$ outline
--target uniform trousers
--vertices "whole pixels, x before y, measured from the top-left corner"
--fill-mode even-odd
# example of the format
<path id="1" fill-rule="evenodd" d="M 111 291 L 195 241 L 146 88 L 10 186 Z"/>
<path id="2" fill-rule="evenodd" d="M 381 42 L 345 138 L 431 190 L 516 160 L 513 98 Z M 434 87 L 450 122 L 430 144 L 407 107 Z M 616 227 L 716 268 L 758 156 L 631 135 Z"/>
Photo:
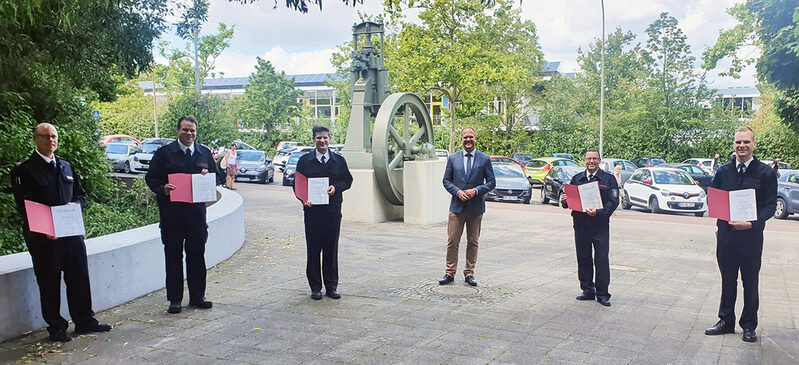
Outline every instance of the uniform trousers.
<path id="1" fill-rule="evenodd" d="M 77 325 L 90 325 L 96 323 L 92 309 L 91 294 L 87 262 L 86 249 L 82 236 L 67 237 L 54 240 L 50 240 L 39 234 L 27 232 L 26 237 L 27 248 L 32 258 L 34 271 L 39 289 L 43 319 L 49 326 L 47 330 L 51 333 L 67 330 L 68 322 L 60 315 L 61 297 L 61 276 L 63 270 L 63 276 L 66 287 L 67 299 L 70 316 Z"/>
<path id="2" fill-rule="evenodd" d="M 183 252 L 186 251 L 186 277 L 190 301 L 195 302 L 202 301 L 205 296 L 206 282 L 205 246 L 208 236 L 205 215 L 193 209 L 185 209 L 180 212 L 176 209 L 171 209 L 166 223 L 162 221 L 161 236 L 165 254 L 166 283 L 167 299 L 171 302 L 181 302 L 183 298 Z"/>
<path id="3" fill-rule="evenodd" d="M 462 212 L 458 213 L 450 212 L 448 222 L 448 238 L 446 260 L 446 274 L 454 277 L 457 270 L 459 245 L 465 225 L 467 236 L 466 261 L 464 272 L 464 277 L 473 276 L 478 254 L 479 239 L 481 226 L 482 214 L 476 215 Z"/>
<path id="4" fill-rule="evenodd" d="M 610 279 L 609 258 L 609 224 L 600 222 L 598 223 L 590 222 L 574 222 L 575 241 L 578 270 L 578 278 L 583 292 L 593 294 L 599 297 L 607 299 L 611 296 L 608 291 Z M 594 267 L 596 271 L 596 277 L 594 281 Z"/>
<path id="5" fill-rule="evenodd" d="M 758 291 L 759 275 L 763 245 L 763 232 L 755 230 L 734 231 L 734 230 L 720 228 L 717 235 L 717 260 L 722 279 L 722 291 L 718 317 L 729 324 L 733 324 L 735 320 L 735 304 L 737 295 L 738 275 L 739 269 L 743 286 L 743 298 L 744 302 L 743 309 L 739 323 L 743 329 L 756 329 L 758 323 L 757 314 L 759 306 L 759 296 Z"/>
<path id="6" fill-rule="evenodd" d="M 304 219 L 307 253 L 306 274 L 311 291 L 321 291 L 323 283 L 327 292 L 336 291 L 338 282 L 338 244 L 342 216 L 340 210 L 311 209 L 304 210 Z M 320 253 L 321 255 L 321 271 L 320 268 Z"/>

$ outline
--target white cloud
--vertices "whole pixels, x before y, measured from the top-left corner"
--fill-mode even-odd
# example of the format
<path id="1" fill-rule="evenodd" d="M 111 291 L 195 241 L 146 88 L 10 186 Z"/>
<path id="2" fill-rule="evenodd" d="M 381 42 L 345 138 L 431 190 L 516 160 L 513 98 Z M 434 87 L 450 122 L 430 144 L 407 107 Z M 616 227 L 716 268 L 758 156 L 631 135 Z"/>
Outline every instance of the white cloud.
<path id="1" fill-rule="evenodd" d="M 277 70 L 283 70 L 288 74 L 319 73 L 331 73 L 335 71 L 330 61 L 331 56 L 336 49 L 326 49 L 304 52 L 295 52 L 291 53 L 287 52 L 280 47 L 275 47 L 264 54 L 263 58 L 270 61 L 274 65 Z"/>

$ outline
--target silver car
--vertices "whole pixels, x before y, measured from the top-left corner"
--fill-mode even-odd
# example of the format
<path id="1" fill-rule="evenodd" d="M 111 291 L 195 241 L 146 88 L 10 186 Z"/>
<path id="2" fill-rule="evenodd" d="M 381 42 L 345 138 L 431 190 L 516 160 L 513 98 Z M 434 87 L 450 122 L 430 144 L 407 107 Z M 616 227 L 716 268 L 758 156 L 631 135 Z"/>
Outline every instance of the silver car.
<path id="1" fill-rule="evenodd" d="M 600 161 L 599 167 L 606 172 L 613 174 L 616 166 L 622 166 L 621 177 L 621 183 L 620 188 L 628 180 L 635 170 L 639 169 L 635 164 L 630 161 L 622 159 L 612 158 L 605 158 Z"/>
<path id="2" fill-rule="evenodd" d="M 238 172 L 236 176 L 236 180 L 243 179 L 255 180 L 263 184 L 274 182 L 274 167 L 271 160 L 266 158 L 265 152 L 254 150 L 244 150 L 242 151 L 237 151 L 237 164 Z"/>

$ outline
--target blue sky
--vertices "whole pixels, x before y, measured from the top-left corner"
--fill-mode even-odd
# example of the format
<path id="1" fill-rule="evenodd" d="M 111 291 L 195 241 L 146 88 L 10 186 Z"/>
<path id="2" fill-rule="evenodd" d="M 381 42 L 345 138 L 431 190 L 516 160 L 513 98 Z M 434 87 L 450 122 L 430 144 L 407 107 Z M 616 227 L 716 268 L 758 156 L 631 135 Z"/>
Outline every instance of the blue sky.
<path id="1" fill-rule="evenodd" d="M 257 56 L 270 60 L 276 68 L 290 74 L 333 72 L 329 59 L 336 46 L 351 39 L 351 26 L 359 20 L 358 12 L 377 15 L 382 9 L 382 0 L 364 0 L 364 4 L 356 7 L 346 6 L 339 0 L 324 0 L 323 11 L 313 7 L 306 15 L 286 8 L 280 0 L 276 9 L 273 1 L 261 0 L 253 4 L 244 5 L 226 0 L 211 0 L 209 20 L 204 29 L 211 32 L 219 21 L 235 27 L 235 35 L 230 46 L 217 61 L 217 70 L 229 77 L 247 76 L 253 71 Z M 610 34 L 617 26 L 639 35 L 638 41 L 645 43 L 645 28 L 665 10 L 678 19 L 679 25 L 686 34 L 695 56 L 699 59 L 703 50 L 714 43 L 720 29 L 728 29 L 735 25 L 734 20 L 724 11 L 738 1 L 730 0 L 605 0 L 606 32 Z M 521 5 L 523 17 L 532 20 L 537 26 L 539 40 L 547 61 L 562 61 L 560 72 L 569 72 L 578 70 L 576 60 L 578 47 L 586 48 L 591 41 L 601 36 L 601 9 L 599 0 L 562 0 L 558 1 L 524 0 Z M 739 80 L 718 77 L 719 69 L 709 72 L 708 77 L 716 88 L 735 86 L 751 87 L 755 84 L 754 68 L 749 68 Z M 747 49 L 746 54 L 756 54 L 757 50 Z M 176 42 L 174 37 L 166 37 L 168 41 Z"/>

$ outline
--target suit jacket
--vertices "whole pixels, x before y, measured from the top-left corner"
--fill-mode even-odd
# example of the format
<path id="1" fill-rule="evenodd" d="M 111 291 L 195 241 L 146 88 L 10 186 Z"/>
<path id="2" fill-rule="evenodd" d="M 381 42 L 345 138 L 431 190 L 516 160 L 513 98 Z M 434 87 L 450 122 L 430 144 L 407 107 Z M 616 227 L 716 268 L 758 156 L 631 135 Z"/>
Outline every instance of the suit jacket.
<path id="1" fill-rule="evenodd" d="M 744 173 L 743 178 L 739 178 L 737 168 L 737 160 L 723 165 L 718 170 L 713 179 L 711 186 L 715 188 L 727 191 L 738 190 L 752 188 L 756 190 L 756 199 L 758 214 L 758 220 L 752 222 L 752 230 L 762 232 L 765 227 L 765 222 L 773 216 L 776 208 L 777 194 L 777 182 L 776 175 L 772 169 L 768 166 L 754 158 Z M 730 229 L 728 222 L 718 219 L 717 224 L 718 228 L 727 230 Z"/>
<path id="2" fill-rule="evenodd" d="M 194 203 L 172 202 L 164 192 L 163 186 L 168 183 L 168 175 L 174 173 L 185 173 L 194 174 L 201 173 L 203 169 L 208 169 L 208 173 L 217 174 L 217 168 L 210 150 L 206 147 L 195 142 L 194 149 L 191 159 L 187 161 L 185 155 L 181 150 L 177 140 L 158 149 L 154 154 L 151 160 L 149 170 L 144 178 L 148 186 L 156 195 L 161 219 L 160 228 L 167 228 L 169 219 L 182 217 L 189 210 L 198 212 L 203 226 L 205 226 L 205 219 L 206 203 Z"/>
<path id="3" fill-rule="evenodd" d="M 351 187 L 353 178 L 349 171 L 345 158 L 329 150 L 329 160 L 323 165 L 316 158 L 316 150 L 301 156 L 297 163 L 296 172 L 301 174 L 308 178 L 323 177 L 328 177 L 330 185 L 334 186 L 335 190 L 335 194 L 329 197 L 329 205 L 315 205 L 311 207 L 304 207 L 305 211 L 315 212 L 330 211 L 335 211 L 340 212 L 343 200 L 342 193 Z"/>
<path id="4" fill-rule="evenodd" d="M 458 213 L 464 212 L 468 214 L 479 215 L 485 213 L 485 195 L 494 189 L 496 185 L 495 177 L 492 165 L 489 156 L 475 149 L 473 152 L 473 160 L 471 174 L 467 178 L 464 166 L 464 155 L 463 150 L 457 152 L 450 155 L 448 159 L 443 179 L 443 186 L 452 195 L 449 212 Z M 477 195 L 471 199 L 464 202 L 459 199 L 457 195 L 462 190 L 467 190 L 474 188 L 477 190 Z"/>
<path id="5" fill-rule="evenodd" d="M 602 198 L 603 208 L 597 210 L 597 214 L 593 217 L 584 212 L 572 211 L 571 213 L 574 222 L 585 223 L 597 223 L 608 224 L 611 216 L 618 206 L 619 202 L 619 187 L 615 176 L 599 168 L 594 174 L 593 181 L 597 181 L 599 185 L 601 200 Z M 570 184 L 575 185 L 581 185 L 589 182 L 585 170 L 572 177 Z M 568 209 L 568 204 L 564 201 L 561 206 Z"/>
<path id="6" fill-rule="evenodd" d="M 72 169 L 70 163 L 55 155 L 57 172 L 34 151 L 29 158 L 18 163 L 11 175 L 13 192 L 18 212 L 23 222 L 23 232 L 27 238 L 30 233 L 28 225 L 24 200 L 28 200 L 50 206 L 64 205 L 72 202 L 80 204 L 82 209 L 86 208 L 85 199 L 86 195 L 80 184 L 79 177 Z M 41 235 L 36 232 L 32 235 Z"/>

